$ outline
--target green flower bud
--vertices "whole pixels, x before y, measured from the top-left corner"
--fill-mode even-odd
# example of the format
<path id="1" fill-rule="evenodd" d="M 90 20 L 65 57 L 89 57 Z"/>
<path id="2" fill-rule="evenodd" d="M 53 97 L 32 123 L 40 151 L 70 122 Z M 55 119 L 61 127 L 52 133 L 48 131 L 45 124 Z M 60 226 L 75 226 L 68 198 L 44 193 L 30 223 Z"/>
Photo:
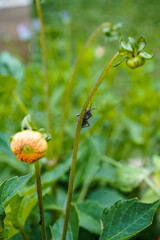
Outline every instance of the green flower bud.
<path id="1" fill-rule="evenodd" d="M 127 58 L 126 61 L 127 66 L 133 69 L 134 69 L 143 65 L 144 65 L 145 61 L 145 59 L 139 56 L 135 56 L 137 57 Z"/>

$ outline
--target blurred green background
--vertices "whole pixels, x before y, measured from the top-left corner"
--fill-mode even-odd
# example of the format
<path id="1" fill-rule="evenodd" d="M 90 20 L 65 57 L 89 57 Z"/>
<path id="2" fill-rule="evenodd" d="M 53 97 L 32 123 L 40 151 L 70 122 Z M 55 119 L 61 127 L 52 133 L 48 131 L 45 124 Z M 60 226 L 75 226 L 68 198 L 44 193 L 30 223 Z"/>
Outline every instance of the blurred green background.
<path id="1" fill-rule="evenodd" d="M 120 67 L 110 70 L 106 78 L 93 99 L 93 107 L 98 108 L 92 112 L 94 116 L 90 121 L 92 127 L 82 130 L 82 139 L 89 135 L 95 138 L 100 136 L 104 138 L 106 154 L 118 160 L 143 156 L 144 157 L 159 153 L 159 143 L 160 139 L 159 122 L 159 60 L 159 27 L 160 23 L 159 18 L 159 1 L 151 1 L 147 0 L 143 1 L 108 1 L 78 1 L 74 0 L 68 1 L 54 1 L 48 0 L 42 2 L 46 33 L 47 52 L 49 75 L 50 107 L 52 115 L 53 137 L 55 155 L 61 123 L 64 100 L 64 94 L 72 72 L 75 61 L 84 43 L 92 32 L 103 22 L 122 23 L 122 35 L 126 42 L 128 35 L 136 39 L 143 34 L 147 41 L 146 51 L 155 55 L 154 59 L 146 62 L 145 66 L 134 70 L 128 69 L 124 62 Z M 76 125 L 75 115 L 79 112 L 90 90 L 111 57 L 117 52 L 119 44 L 118 41 L 111 42 L 106 39 L 103 33 L 100 33 L 88 49 L 82 60 L 74 81 L 74 85 L 72 90 L 69 108 L 69 116 L 65 128 L 65 138 L 62 153 L 65 153 L 72 149 Z M 30 52 L 30 61 L 22 66 L 18 65 L 14 61 L 10 63 L 6 56 L 1 56 L 1 65 L 0 72 L 5 75 L 10 74 L 19 80 L 15 90 L 23 101 L 39 127 L 46 127 L 46 121 L 44 105 L 43 74 L 41 64 L 39 46 L 39 37 L 38 30 L 34 29 L 32 38 L 28 45 Z M 1 98 L 0 104 L 1 118 L 0 130 L 6 134 L 12 135 L 19 130 L 21 121 L 24 116 L 12 97 L 6 95 Z M 32 8 L 32 15 L 34 19 L 37 17 L 34 2 Z M 97 55 L 102 48 L 102 56 Z M 9 68 L 7 64 L 11 65 Z"/>
<path id="2" fill-rule="evenodd" d="M 98 0 L 42 0 L 42 8 L 44 17 L 46 38 L 48 67 L 50 106 L 52 118 L 52 130 L 53 159 L 56 157 L 62 118 L 65 94 L 73 69 L 77 57 L 90 34 L 103 22 L 122 23 L 121 33 L 125 41 L 130 36 L 136 39 L 142 35 L 147 40 L 146 51 L 154 55 L 153 59 L 146 62 L 144 66 L 133 70 L 129 69 L 125 63 L 116 68 L 111 68 L 93 99 L 92 106 L 96 108 L 90 121 L 91 126 L 82 130 L 75 184 L 75 189 L 79 189 L 90 176 L 101 186 L 107 184 L 127 193 L 127 197 L 139 196 L 145 201 L 152 201 L 156 199 L 154 194 L 143 195 L 143 186 L 137 189 L 143 178 L 136 183 L 138 173 L 131 170 L 128 165 L 122 172 L 115 173 L 113 178 L 113 167 L 106 165 L 100 160 L 104 155 L 123 163 L 146 168 L 153 176 L 154 183 L 160 188 L 159 172 L 160 168 L 160 109 L 159 105 L 160 99 L 160 83 L 159 79 L 160 73 L 160 43 L 159 39 L 160 31 L 160 1 L 154 0 Z M 20 55 L 12 56 L 4 51 L 0 56 L 0 74 L 14 77 L 18 81 L 14 91 L 24 103 L 37 126 L 47 128 L 44 98 L 43 71 L 39 43 L 39 30 L 35 5 L 34 1 L 31 7 L 32 18 L 38 25 L 32 25 L 32 38 L 25 44 L 30 53 L 29 61 L 25 61 Z M 66 121 L 64 141 L 61 151 L 61 159 L 71 158 L 76 127 L 76 114 L 79 113 L 87 96 L 106 65 L 114 54 L 118 51 L 119 40 L 109 41 L 101 31 L 85 53 L 75 78 L 68 108 L 69 114 Z M 9 145 L 9 137 L 20 131 L 20 127 L 24 114 L 17 104 L 13 95 L 6 92 L 0 93 L 0 178 L 0 182 L 7 178 L 17 175 L 22 175 L 31 171 L 32 167 L 18 162 L 11 152 Z M 150 234 L 144 233 L 144 240 L 151 239 L 154 231 L 154 239 L 157 239 L 158 230 L 150 229 Z M 60 181 L 66 192 L 67 185 L 68 167 L 65 174 Z M 44 165 L 42 171 L 48 168 Z M 129 182 L 128 177 L 134 178 Z"/>

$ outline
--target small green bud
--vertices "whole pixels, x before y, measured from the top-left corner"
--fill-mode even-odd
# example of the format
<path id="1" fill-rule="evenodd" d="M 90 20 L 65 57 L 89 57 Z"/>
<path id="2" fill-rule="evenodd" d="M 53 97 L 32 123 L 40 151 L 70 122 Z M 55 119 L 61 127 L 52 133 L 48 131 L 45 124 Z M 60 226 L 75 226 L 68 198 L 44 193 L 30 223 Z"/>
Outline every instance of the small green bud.
<path id="1" fill-rule="evenodd" d="M 149 60 L 154 57 L 153 56 L 153 55 L 147 53 L 143 51 L 142 51 L 145 47 L 146 46 L 146 42 L 143 36 L 141 36 L 137 41 L 135 40 L 131 37 L 128 38 L 128 43 L 125 43 L 122 37 L 120 40 L 119 53 L 119 54 L 121 58 L 119 62 L 115 65 L 115 67 L 119 65 L 126 59 L 126 62 L 127 66 L 133 69 L 134 69 L 143 65 L 144 65 L 145 61 L 145 60 Z"/>
<path id="2" fill-rule="evenodd" d="M 135 56 L 137 57 L 134 57 L 126 59 L 126 62 L 127 66 L 133 69 L 134 69 L 143 65 L 144 65 L 145 61 L 145 59 L 139 56 Z"/>

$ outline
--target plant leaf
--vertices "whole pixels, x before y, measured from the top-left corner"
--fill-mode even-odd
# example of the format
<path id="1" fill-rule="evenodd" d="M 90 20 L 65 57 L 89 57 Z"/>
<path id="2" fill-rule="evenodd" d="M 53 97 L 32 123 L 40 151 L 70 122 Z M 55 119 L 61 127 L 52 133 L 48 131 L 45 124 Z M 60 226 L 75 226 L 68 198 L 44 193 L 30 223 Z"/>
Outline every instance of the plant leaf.
<path id="1" fill-rule="evenodd" d="M 75 204 L 72 204 L 70 212 L 70 214 L 68 226 L 66 238 L 66 240 L 76 240 L 78 239 L 79 227 L 79 220 L 78 211 Z M 52 226 L 50 226 L 51 233 L 52 235 L 52 239 L 61 240 L 63 228 L 64 218 L 57 220 L 55 224 Z"/>
<path id="2" fill-rule="evenodd" d="M 112 67 L 117 67 L 118 66 L 124 61 L 126 57 L 124 56 L 119 56 L 122 58 Z"/>
<path id="3" fill-rule="evenodd" d="M 80 222 L 80 226 L 89 231 L 96 234 L 100 234 L 100 228 L 101 230 L 100 223 L 100 218 L 103 211 L 103 205 L 95 201 L 87 200 L 86 201 L 82 203 L 77 205 L 77 206 L 79 213 Z"/>
<path id="4" fill-rule="evenodd" d="M 139 202 L 138 199 L 133 199 L 124 201 L 121 200 L 117 201 L 113 206 L 105 208 L 103 212 L 102 219 L 102 233 L 100 239 L 101 240 L 120 240 L 118 239 L 124 240 L 129 239 L 134 236 L 141 231 L 151 225 L 155 212 L 160 203 L 160 200 L 157 201 L 153 203 L 149 204 Z"/>
<path id="5" fill-rule="evenodd" d="M 102 189 L 97 189 L 91 192 L 91 193 L 88 198 L 92 201 L 96 201 L 103 205 L 104 207 L 109 206 L 110 206 L 115 202 L 121 199 L 125 199 L 125 197 L 119 192 L 115 189 L 109 188 L 100 188 Z"/>
<path id="6" fill-rule="evenodd" d="M 21 128 L 22 132 L 24 130 L 36 130 L 36 129 L 33 122 L 30 114 L 29 114 L 27 115 L 23 118 L 23 119 L 21 123 Z"/>
<path id="7" fill-rule="evenodd" d="M 146 45 L 146 41 L 144 37 L 142 36 L 141 35 L 137 41 L 138 45 L 139 45 L 138 52 L 140 52 L 144 49 Z"/>
<path id="8" fill-rule="evenodd" d="M 123 38 L 120 39 L 119 52 L 121 56 L 130 57 L 132 56 L 132 51 L 133 51 L 130 44 L 128 43 L 127 45 L 124 41 Z"/>
<path id="9" fill-rule="evenodd" d="M 135 188 L 139 186 L 139 185 L 144 179 L 148 174 L 148 172 L 146 169 L 140 168 L 133 166 L 132 166 L 128 164 L 124 164 L 120 167 L 116 168 L 114 175 L 114 180 L 113 185 L 117 188 L 124 192 L 130 192 L 135 189 Z"/>
<path id="10" fill-rule="evenodd" d="M 11 201 L 11 198 L 15 196 L 15 195 L 28 181 L 31 178 L 32 174 L 33 173 L 30 173 L 24 176 L 19 177 L 15 176 L 16 177 L 11 178 L 8 180 L 6 180 L 1 184 L 0 189 L 0 206 L 2 207 L 6 207 L 9 202 L 10 199 Z"/>
<path id="11" fill-rule="evenodd" d="M 138 51 L 139 47 L 138 43 L 135 41 L 136 40 L 131 37 L 128 37 L 130 45 L 131 45 L 133 51 L 133 55 L 136 56 Z"/>
<path id="12" fill-rule="evenodd" d="M 1 184 L 0 189 L 0 239 L 5 239 L 9 238 L 6 236 L 8 235 L 7 231 L 4 227 L 4 223 L 3 222 L 5 218 L 4 206 L 5 208 L 9 202 L 17 193 L 21 188 L 25 185 L 32 175 L 32 173 L 31 173 L 21 177 L 15 177 L 11 178 L 8 180 L 6 180 Z"/>
<path id="13" fill-rule="evenodd" d="M 39 131 L 42 135 L 43 137 L 47 142 L 51 140 L 52 138 L 51 134 L 47 132 L 47 130 L 43 128 L 40 128 Z"/>
<path id="14" fill-rule="evenodd" d="M 16 58 L 7 52 L 5 50 L 0 56 L 0 75 L 11 76 L 20 82 L 21 81 L 23 80 L 24 76 L 24 68 L 21 62 Z"/>
<path id="15" fill-rule="evenodd" d="M 149 54 L 146 52 L 140 52 L 139 55 L 140 56 L 145 59 L 148 59 L 149 60 L 153 58 L 154 56 L 150 54 Z"/>
<path id="16" fill-rule="evenodd" d="M 64 176 L 65 172 L 67 172 L 70 167 L 71 163 L 71 158 L 68 159 L 62 163 L 58 164 L 53 170 L 47 172 L 42 175 L 42 181 L 41 179 L 42 184 L 42 188 L 44 189 L 51 185 L 52 183 L 53 185 L 53 182 L 57 181 L 60 177 Z M 21 195 L 25 195 L 30 194 L 36 191 L 36 186 L 35 184 L 31 186 L 26 189 L 24 189 L 21 191 Z"/>

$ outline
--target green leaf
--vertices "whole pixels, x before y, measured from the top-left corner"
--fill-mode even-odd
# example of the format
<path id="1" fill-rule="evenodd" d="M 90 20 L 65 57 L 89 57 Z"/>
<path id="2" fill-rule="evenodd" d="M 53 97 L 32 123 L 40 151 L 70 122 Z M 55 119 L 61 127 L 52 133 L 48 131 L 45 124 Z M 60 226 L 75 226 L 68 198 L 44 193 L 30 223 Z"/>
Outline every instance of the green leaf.
<path id="1" fill-rule="evenodd" d="M 7 52 L 6 51 L 4 52 L 0 55 L 0 75 L 4 75 L 6 76 L 10 75 L 11 76 L 20 82 L 21 81 L 23 80 L 24 76 L 24 68 L 21 62 L 16 58 Z"/>
<path id="2" fill-rule="evenodd" d="M 78 211 L 75 204 L 72 204 L 70 212 L 70 214 L 68 226 L 66 240 L 76 240 L 78 239 L 79 227 L 79 220 Z M 60 219 L 52 226 L 50 226 L 51 233 L 52 235 L 52 239 L 61 240 L 62 234 L 63 229 L 64 219 Z"/>
<path id="3" fill-rule="evenodd" d="M 0 132 L 0 152 L 5 154 L 8 155 L 13 156 L 13 153 L 11 151 L 9 141 L 9 135 L 8 135 L 4 132 Z"/>
<path id="4" fill-rule="evenodd" d="M 108 183 L 112 183 L 114 180 L 114 176 L 115 170 L 116 168 L 105 162 L 103 162 L 100 166 L 98 171 L 97 172 L 94 177 L 94 181 L 98 181 Z"/>
<path id="5" fill-rule="evenodd" d="M 57 180 L 63 176 L 64 176 L 65 172 L 67 172 L 69 170 L 71 163 L 71 158 L 67 159 L 69 160 L 63 162 L 63 163 L 58 164 L 54 169 L 47 172 L 42 175 L 42 181 L 41 179 L 42 184 L 42 188 L 44 189 L 53 184 L 53 182 L 57 181 Z M 35 184 L 31 186 L 26 189 L 24 189 L 21 191 L 21 195 L 25 195 L 30 194 L 36 191 L 36 186 Z"/>
<path id="6" fill-rule="evenodd" d="M 18 221 L 17 222 L 18 218 L 18 214 L 22 200 L 22 196 L 21 198 L 18 194 L 14 196 L 6 208 L 5 211 L 6 216 L 4 221 L 5 225 L 5 226 L 10 227 L 17 229 L 18 229 L 20 225 Z"/>
<path id="7" fill-rule="evenodd" d="M 139 48 L 139 46 L 135 40 L 131 37 L 128 37 L 130 45 L 131 45 L 133 51 L 133 55 L 136 56 Z"/>
<path id="8" fill-rule="evenodd" d="M 21 128 L 22 132 L 24 130 L 36 130 L 35 126 L 33 122 L 30 114 L 29 114 L 25 116 L 22 121 L 21 126 Z"/>
<path id="9" fill-rule="evenodd" d="M 5 93 L 10 94 L 12 94 L 13 91 L 17 83 L 17 82 L 14 78 L 10 76 L 6 76 L 0 75 L 0 93 L 7 94 Z"/>
<path id="10" fill-rule="evenodd" d="M 132 51 L 133 51 L 130 44 L 128 43 L 126 44 L 123 39 L 122 37 L 120 40 L 119 52 L 121 56 L 130 57 L 132 56 Z"/>
<path id="11" fill-rule="evenodd" d="M 107 34 L 111 32 L 112 27 L 111 26 L 107 26 L 102 29 L 103 33 Z"/>
<path id="12" fill-rule="evenodd" d="M 20 205 L 17 216 L 17 220 L 22 227 L 23 227 L 26 221 L 34 206 L 37 204 L 38 200 L 37 193 L 33 193 L 35 194 L 28 195 L 24 197 Z M 50 188 L 48 188 L 43 191 L 42 192 L 42 196 L 44 197 L 50 190 Z"/>
<path id="13" fill-rule="evenodd" d="M 118 30 L 122 27 L 122 23 L 118 22 L 120 23 L 118 23 L 114 25 L 113 26 L 113 30 Z"/>
<path id="14" fill-rule="evenodd" d="M 24 176 L 18 177 L 17 176 L 9 179 L 10 180 L 6 180 L 1 184 L 0 189 L 0 206 L 2 207 L 6 207 L 9 202 L 15 195 L 28 181 L 31 178 L 32 174 L 33 173 L 30 173 Z"/>
<path id="15" fill-rule="evenodd" d="M 127 164 L 123 164 L 122 166 L 117 168 L 115 171 L 113 185 L 114 186 L 124 192 L 130 192 L 135 189 L 135 188 L 139 186 L 139 185 L 148 174 L 148 172 L 146 169 L 140 168 L 135 167 Z"/>
<path id="16" fill-rule="evenodd" d="M 80 222 L 80 226 L 89 231 L 96 234 L 100 234 L 101 227 L 100 226 L 100 218 L 103 211 L 103 206 L 99 203 L 95 201 L 87 200 L 86 201 L 82 203 L 77 205 L 77 206 L 79 213 Z"/>
<path id="17" fill-rule="evenodd" d="M 152 223 L 153 217 L 158 206 L 159 206 L 160 200 L 151 204 L 142 203 L 140 202 L 136 199 L 132 199 L 130 200 L 123 201 L 121 200 L 117 201 L 113 206 L 105 208 L 103 212 L 102 219 L 102 233 L 100 239 L 101 240 L 120 240 L 118 239 L 124 240 L 129 239 L 146 228 Z"/>
<path id="18" fill-rule="evenodd" d="M 37 193 L 33 193 L 35 194 L 28 195 L 23 198 L 18 195 L 15 196 L 11 201 L 5 210 L 6 215 L 5 220 L 5 226 L 11 226 L 19 231 L 19 229 L 24 227 L 26 221 L 35 205 L 37 204 L 38 200 Z M 47 194 L 50 189 L 51 188 L 49 188 L 42 192 L 43 196 Z M 9 234 L 10 238 L 12 233 L 13 235 L 13 231 L 9 231 Z"/>
<path id="19" fill-rule="evenodd" d="M 139 44 L 138 52 L 140 52 L 145 48 L 146 44 L 145 38 L 143 36 L 139 37 L 139 39 L 137 40 L 138 46 Z"/>
<path id="20" fill-rule="evenodd" d="M 99 189 L 92 191 L 88 198 L 88 199 L 92 201 L 96 201 L 103 205 L 104 207 L 112 205 L 113 203 L 121 199 L 125 199 L 125 198 L 121 193 L 114 189 L 108 188 L 102 188 L 100 189 Z"/>
<path id="21" fill-rule="evenodd" d="M 3 222 L 5 218 L 4 206 L 5 208 L 9 202 L 17 193 L 21 188 L 25 185 L 32 175 L 32 173 L 29 174 L 21 177 L 15 177 L 8 179 L 10 180 L 6 180 L 1 184 L 0 189 L 0 238 L 1 236 L 3 240 L 5 235 L 7 235 L 6 229 L 4 228 L 4 224 Z"/>
<path id="22" fill-rule="evenodd" d="M 148 59 L 149 60 L 153 58 L 154 56 L 150 54 L 149 54 L 146 52 L 141 52 L 140 51 L 139 56 L 145 59 Z"/>
<path id="23" fill-rule="evenodd" d="M 115 67 L 119 66 L 126 58 L 125 56 L 119 56 L 118 61 L 114 66 Z"/>

